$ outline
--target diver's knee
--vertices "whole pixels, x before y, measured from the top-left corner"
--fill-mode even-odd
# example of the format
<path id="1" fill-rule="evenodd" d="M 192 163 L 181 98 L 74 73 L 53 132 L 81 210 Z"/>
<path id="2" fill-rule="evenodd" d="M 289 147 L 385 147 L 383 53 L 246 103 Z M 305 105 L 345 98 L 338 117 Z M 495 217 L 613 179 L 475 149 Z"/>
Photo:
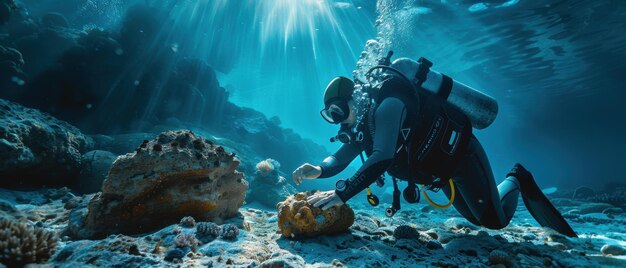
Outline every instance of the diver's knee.
<path id="1" fill-rule="evenodd" d="M 485 227 L 489 229 L 495 229 L 495 230 L 504 228 L 508 225 L 508 221 L 505 220 L 500 217 L 496 211 L 494 206 L 493 205 L 489 205 L 487 206 L 486 206 L 485 210 L 479 220 L 481 226 Z"/>

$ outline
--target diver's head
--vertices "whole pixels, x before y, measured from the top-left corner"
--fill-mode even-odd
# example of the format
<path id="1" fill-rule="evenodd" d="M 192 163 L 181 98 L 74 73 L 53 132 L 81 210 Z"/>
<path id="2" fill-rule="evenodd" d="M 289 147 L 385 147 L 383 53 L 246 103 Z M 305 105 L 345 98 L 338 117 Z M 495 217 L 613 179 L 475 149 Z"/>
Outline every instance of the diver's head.
<path id="1" fill-rule="evenodd" d="M 355 84 L 351 79 L 344 77 L 336 77 L 328 85 L 324 93 L 324 100 L 325 108 L 320 111 L 320 113 L 325 120 L 333 124 L 340 124 L 351 127 L 356 122 L 355 105 L 352 96 Z"/>

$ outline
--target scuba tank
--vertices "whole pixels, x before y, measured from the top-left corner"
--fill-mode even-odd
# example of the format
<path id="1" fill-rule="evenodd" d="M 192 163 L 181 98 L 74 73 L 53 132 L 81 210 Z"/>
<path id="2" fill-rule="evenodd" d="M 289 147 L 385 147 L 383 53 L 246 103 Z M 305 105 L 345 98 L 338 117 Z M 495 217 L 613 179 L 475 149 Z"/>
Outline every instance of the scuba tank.
<path id="1" fill-rule="evenodd" d="M 438 95 L 444 99 L 451 105 L 459 109 L 470 119 L 472 126 L 478 129 L 483 129 L 492 124 L 495 119 L 498 112 L 498 105 L 495 99 L 479 91 L 457 81 L 443 74 L 431 69 L 432 63 L 424 58 L 421 58 L 417 61 L 407 58 L 400 58 L 395 60 L 391 63 L 390 67 L 398 71 L 411 80 L 419 87 Z"/>

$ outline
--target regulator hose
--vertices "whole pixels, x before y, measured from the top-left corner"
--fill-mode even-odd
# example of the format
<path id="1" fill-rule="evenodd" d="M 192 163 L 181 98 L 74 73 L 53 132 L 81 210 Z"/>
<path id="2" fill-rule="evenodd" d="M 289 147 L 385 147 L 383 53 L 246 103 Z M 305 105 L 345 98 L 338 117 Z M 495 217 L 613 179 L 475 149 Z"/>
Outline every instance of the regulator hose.
<path id="1" fill-rule="evenodd" d="M 433 201 L 432 200 L 428 195 L 424 189 L 424 185 L 423 184 L 421 185 L 422 189 L 421 190 L 424 196 L 428 202 L 430 204 L 434 207 L 440 209 L 445 209 L 451 206 L 453 203 L 455 199 L 455 189 L 454 184 L 452 179 L 449 179 L 449 184 L 451 189 L 451 193 L 449 201 L 447 204 L 443 205 L 438 204 Z"/>

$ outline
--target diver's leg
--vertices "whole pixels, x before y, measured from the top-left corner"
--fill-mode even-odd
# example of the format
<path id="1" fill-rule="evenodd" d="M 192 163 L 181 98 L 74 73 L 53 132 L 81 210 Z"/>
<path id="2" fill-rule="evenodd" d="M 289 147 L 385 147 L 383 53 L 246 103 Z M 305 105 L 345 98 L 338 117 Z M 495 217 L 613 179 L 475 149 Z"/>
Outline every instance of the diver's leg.
<path id="1" fill-rule="evenodd" d="M 490 164 L 484 150 L 476 138 L 472 136 L 469 146 L 468 151 L 461 161 L 453 180 L 460 194 L 465 198 L 465 202 L 473 215 L 478 221 L 480 225 L 492 229 L 500 229 L 508 225 L 516 209 L 519 192 L 515 178 L 507 178 L 497 188 Z"/>
<path id="2" fill-rule="evenodd" d="M 571 227 L 556 208 L 551 203 L 543 193 L 536 183 L 531 173 L 526 170 L 522 165 L 516 164 L 509 174 L 506 176 L 516 178 L 525 205 L 529 212 L 542 226 L 551 228 L 562 234 L 572 237 L 578 237 Z"/>
<path id="3" fill-rule="evenodd" d="M 480 225 L 479 221 L 477 220 L 471 212 L 465 200 L 461 194 L 460 193 L 458 188 L 455 183 L 455 197 L 453 203 L 453 205 L 458 212 L 467 220 L 473 224 L 478 225 Z M 451 197 L 451 188 L 449 184 L 446 184 L 442 189 L 446 196 L 450 199 Z"/>

